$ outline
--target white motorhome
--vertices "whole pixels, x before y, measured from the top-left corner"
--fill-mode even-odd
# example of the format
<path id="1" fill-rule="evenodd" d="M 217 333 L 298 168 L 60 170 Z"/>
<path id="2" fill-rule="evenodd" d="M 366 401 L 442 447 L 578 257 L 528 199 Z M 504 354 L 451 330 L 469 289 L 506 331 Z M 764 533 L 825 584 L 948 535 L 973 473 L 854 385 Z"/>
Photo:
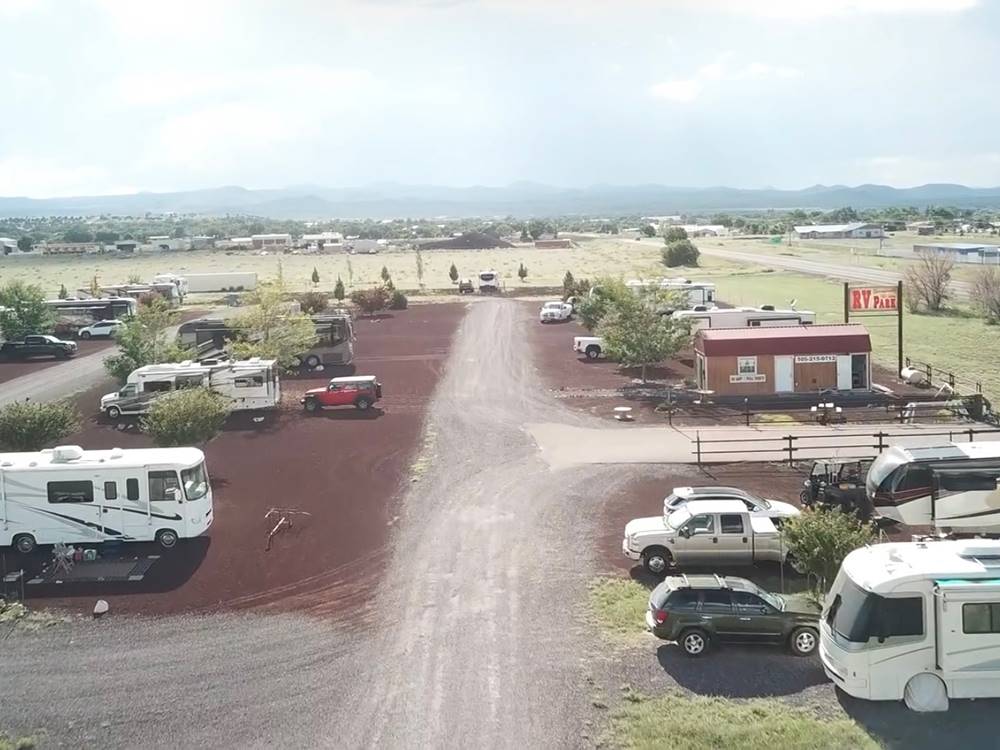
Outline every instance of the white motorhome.
<path id="1" fill-rule="evenodd" d="M 189 284 L 185 277 L 169 272 L 156 275 L 153 279 L 153 284 L 174 284 L 182 298 L 189 293 Z"/>
<path id="2" fill-rule="evenodd" d="M 678 293 L 686 304 L 681 309 L 690 309 L 698 306 L 715 307 L 715 284 L 710 282 L 694 282 L 685 278 L 668 278 L 652 280 L 628 280 L 625 285 L 636 294 L 646 291 L 661 291 Z"/>
<path id="3" fill-rule="evenodd" d="M 100 410 L 112 420 L 125 415 L 135 415 L 147 412 L 155 399 L 164 393 L 194 387 L 205 387 L 230 399 L 233 411 L 269 409 L 279 405 L 281 393 L 276 361 L 253 358 L 245 361 L 187 362 L 148 365 L 133 371 L 128 377 L 125 385 L 118 391 L 104 395 L 101 400 Z"/>
<path id="4" fill-rule="evenodd" d="M 891 446 L 872 463 L 866 478 L 866 490 L 877 514 L 913 526 L 933 526 L 944 532 L 1000 533 L 1000 441 L 983 441 L 966 443 L 945 443 L 923 447 Z"/>
<path id="5" fill-rule="evenodd" d="M 690 322 L 692 332 L 706 328 L 769 327 L 814 324 L 816 317 L 813 311 L 802 311 L 791 309 L 777 309 L 768 305 L 760 307 L 740 307 L 723 309 L 707 308 L 677 311 L 671 316 L 676 320 Z"/>
<path id="6" fill-rule="evenodd" d="M 845 558 L 826 600 L 820 624 L 821 634 L 820 654 L 826 674 L 847 694 L 869 700 L 902 700 L 913 710 L 946 710 L 949 698 L 1000 697 L 1000 541 L 975 539 L 963 541 L 940 541 L 878 544 L 855 550 Z"/>
<path id="7" fill-rule="evenodd" d="M 480 293 L 496 293 L 500 291 L 501 287 L 501 282 L 499 273 L 491 269 L 492 270 L 480 271 L 478 275 L 478 287 Z"/>
<path id="8" fill-rule="evenodd" d="M 12 546 L 25 555 L 38 545 L 90 543 L 109 541 L 155 541 L 165 548 L 174 547 L 179 539 L 202 535 L 213 522 L 213 500 L 203 452 L 193 447 L 145 449 L 84 450 L 77 446 L 63 446 L 38 452 L 0 454 L 0 546 Z"/>

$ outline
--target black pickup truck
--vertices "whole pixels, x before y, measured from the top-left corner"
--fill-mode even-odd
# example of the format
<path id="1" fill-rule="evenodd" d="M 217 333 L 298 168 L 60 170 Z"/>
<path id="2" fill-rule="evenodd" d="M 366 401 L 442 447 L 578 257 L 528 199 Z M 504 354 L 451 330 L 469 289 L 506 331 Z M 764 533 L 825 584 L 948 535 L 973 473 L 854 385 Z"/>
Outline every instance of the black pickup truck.
<path id="1" fill-rule="evenodd" d="M 9 360 L 17 360 L 38 357 L 53 357 L 59 359 L 64 359 L 77 355 L 77 346 L 75 342 L 62 340 L 50 335 L 29 335 L 18 341 L 5 341 L 0 348 L 0 359 Z"/>

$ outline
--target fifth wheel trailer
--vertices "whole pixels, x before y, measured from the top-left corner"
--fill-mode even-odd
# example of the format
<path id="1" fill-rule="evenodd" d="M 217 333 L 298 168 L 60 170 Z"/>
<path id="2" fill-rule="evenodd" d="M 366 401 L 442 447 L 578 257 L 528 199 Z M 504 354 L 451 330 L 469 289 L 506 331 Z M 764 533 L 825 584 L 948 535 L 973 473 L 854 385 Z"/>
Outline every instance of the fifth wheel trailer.
<path id="1" fill-rule="evenodd" d="M 141 449 L 84 450 L 77 446 L 62 446 L 37 452 L 0 454 L 0 547 L 12 546 L 23 553 L 30 553 L 37 545 L 91 543 L 110 541 L 156 541 L 164 548 L 174 547 L 179 539 L 200 536 L 213 522 L 213 497 L 202 451 L 192 447 Z"/>
<path id="2" fill-rule="evenodd" d="M 188 273 L 184 275 L 188 292 L 192 293 L 205 292 L 229 292 L 250 291 L 256 289 L 258 282 L 257 272 L 220 272 L 218 273 Z"/>

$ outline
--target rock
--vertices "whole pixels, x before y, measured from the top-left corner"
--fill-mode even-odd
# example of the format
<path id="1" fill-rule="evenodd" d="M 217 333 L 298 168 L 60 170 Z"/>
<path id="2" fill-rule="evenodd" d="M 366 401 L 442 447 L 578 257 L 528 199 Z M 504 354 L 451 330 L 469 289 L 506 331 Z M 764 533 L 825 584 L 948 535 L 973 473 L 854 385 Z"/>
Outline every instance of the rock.
<path id="1" fill-rule="evenodd" d="M 101 617 L 109 611 L 109 606 L 106 600 L 101 599 L 96 602 L 93 611 L 93 616 L 96 618 Z"/>

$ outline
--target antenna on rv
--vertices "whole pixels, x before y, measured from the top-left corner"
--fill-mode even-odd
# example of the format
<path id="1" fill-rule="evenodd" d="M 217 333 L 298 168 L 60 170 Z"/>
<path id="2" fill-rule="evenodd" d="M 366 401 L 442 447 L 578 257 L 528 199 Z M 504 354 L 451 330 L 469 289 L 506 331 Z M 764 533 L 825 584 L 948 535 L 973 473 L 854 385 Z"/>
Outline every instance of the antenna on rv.
<path id="1" fill-rule="evenodd" d="M 797 303 L 797 298 L 793 298 L 789 303 L 790 309 L 794 310 Z"/>

